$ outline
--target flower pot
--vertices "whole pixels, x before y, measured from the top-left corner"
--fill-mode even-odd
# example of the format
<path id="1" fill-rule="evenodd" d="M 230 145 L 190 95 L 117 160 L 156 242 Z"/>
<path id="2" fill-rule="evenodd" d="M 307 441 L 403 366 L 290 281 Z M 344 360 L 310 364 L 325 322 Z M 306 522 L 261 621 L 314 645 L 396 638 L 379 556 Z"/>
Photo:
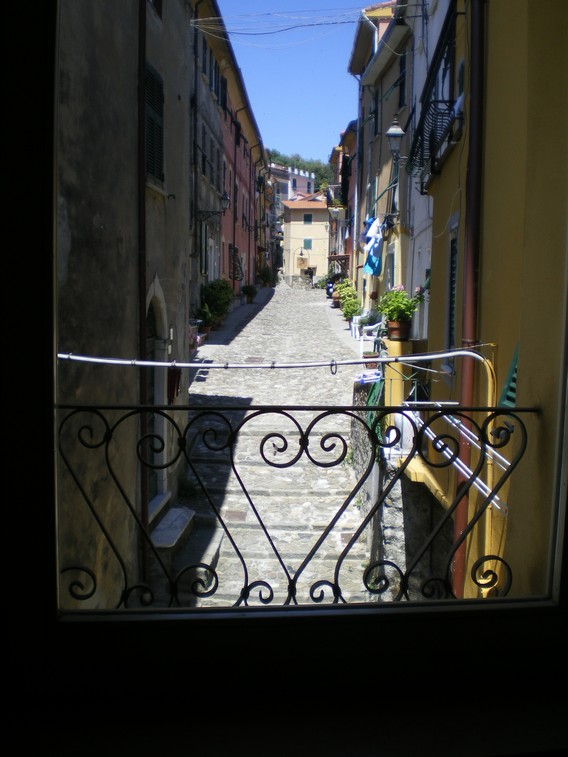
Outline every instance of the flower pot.
<path id="1" fill-rule="evenodd" d="M 378 358 L 380 353 L 374 352 L 363 352 L 362 357 L 366 360 L 371 360 L 371 362 L 365 362 L 365 368 L 370 369 L 374 369 L 378 368 L 378 362 L 372 362 L 372 358 Z"/>
<path id="2" fill-rule="evenodd" d="M 410 333 L 411 321 L 387 321 L 387 332 L 388 338 L 394 341 L 407 341 Z"/>

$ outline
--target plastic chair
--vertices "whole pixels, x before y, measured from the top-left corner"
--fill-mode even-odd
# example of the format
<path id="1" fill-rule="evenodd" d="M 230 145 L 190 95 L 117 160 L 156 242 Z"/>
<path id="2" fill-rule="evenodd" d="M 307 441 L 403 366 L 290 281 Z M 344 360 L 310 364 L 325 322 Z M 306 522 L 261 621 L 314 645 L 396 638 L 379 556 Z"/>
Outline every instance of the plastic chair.
<path id="1" fill-rule="evenodd" d="M 360 344 L 360 353 L 362 357 L 365 351 L 374 351 L 379 352 L 381 338 L 386 334 L 384 319 L 382 319 L 374 324 L 361 327 L 359 340 Z M 373 347 L 371 348 L 368 347 L 369 343 L 372 343 Z"/>
<path id="2" fill-rule="evenodd" d="M 361 334 L 360 328 L 360 323 L 361 319 L 366 317 L 370 314 L 370 310 L 368 309 L 363 311 L 358 315 L 352 317 L 351 322 L 351 335 L 355 338 L 359 338 Z"/>

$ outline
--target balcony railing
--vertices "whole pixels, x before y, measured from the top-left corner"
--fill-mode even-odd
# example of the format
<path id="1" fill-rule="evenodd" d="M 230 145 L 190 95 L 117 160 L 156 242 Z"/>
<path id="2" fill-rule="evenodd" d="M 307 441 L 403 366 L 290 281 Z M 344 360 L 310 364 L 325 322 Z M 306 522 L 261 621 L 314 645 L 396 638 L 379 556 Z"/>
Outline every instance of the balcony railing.
<path id="1" fill-rule="evenodd" d="M 366 607 L 388 602 L 423 602 L 455 599 L 454 564 L 468 539 L 482 545 L 485 514 L 504 518 L 516 502 L 508 500 L 510 477 L 522 459 L 527 441 L 522 409 L 439 407 L 429 403 L 385 407 L 382 403 L 336 407 L 213 406 L 213 398 L 197 395 L 191 407 L 58 407 L 60 608 L 63 612 L 84 609 L 201 611 L 214 608 L 358 606 Z M 501 556 L 484 552 L 482 546 L 468 567 L 467 581 L 482 592 L 506 597 L 512 582 L 512 569 Z M 446 491 L 446 502 L 438 501 L 408 473 L 419 468 L 439 476 L 458 466 L 461 481 L 456 492 Z M 465 497 L 476 497 L 464 529 L 456 535 L 452 523 Z M 464 432 L 473 451 L 471 466 L 460 465 L 460 437 Z"/>

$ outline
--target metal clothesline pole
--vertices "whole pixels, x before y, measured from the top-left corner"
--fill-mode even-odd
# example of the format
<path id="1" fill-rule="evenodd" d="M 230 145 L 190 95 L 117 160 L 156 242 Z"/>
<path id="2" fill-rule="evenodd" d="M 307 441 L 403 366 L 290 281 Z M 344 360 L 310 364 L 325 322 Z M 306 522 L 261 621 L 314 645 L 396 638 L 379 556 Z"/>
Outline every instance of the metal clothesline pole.
<path id="1" fill-rule="evenodd" d="M 288 363 L 280 363 L 273 361 L 266 363 L 233 363 L 158 361 L 148 361 L 124 358 L 101 358 L 71 353 L 57 353 L 58 360 L 73 361 L 109 365 L 115 365 L 145 367 L 171 367 L 195 369 L 292 369 L 297 368 L 320 367 L 330 368 L 334 372 L 340 366 L 362 365 L 369 361 L 366 359 L 315 361 Z M 431 368 L 421 367 L 415 364 L 449 357 L 464 356 L 479 360 L 488 368 L 489 362 L 484 356 L 473 350 L 456 349 L 437 353 L 421 353 L 409 355 L 407 359 L 400 356 L 381 356 L 373 357 L 373 363 L 390 364 L 400 364 L 420 370 L 426 370 L 430 372 L 442 372 Z"/>

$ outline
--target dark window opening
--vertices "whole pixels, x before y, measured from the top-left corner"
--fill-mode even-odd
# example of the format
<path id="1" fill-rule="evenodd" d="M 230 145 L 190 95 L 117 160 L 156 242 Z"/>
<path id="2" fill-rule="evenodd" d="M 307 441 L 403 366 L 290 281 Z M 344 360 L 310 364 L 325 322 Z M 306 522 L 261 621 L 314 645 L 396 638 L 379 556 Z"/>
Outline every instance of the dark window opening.
<path id="1" fill-rule="evenodd" d="M 164 100 L 162 79 L 156 71 L 150 66 L 146 64 L 145 79 L 146 148 L 146 175 L 160 182 L 164 181 L 163 135 L 164 131 L 163 118 L 163 106 Z"/>

